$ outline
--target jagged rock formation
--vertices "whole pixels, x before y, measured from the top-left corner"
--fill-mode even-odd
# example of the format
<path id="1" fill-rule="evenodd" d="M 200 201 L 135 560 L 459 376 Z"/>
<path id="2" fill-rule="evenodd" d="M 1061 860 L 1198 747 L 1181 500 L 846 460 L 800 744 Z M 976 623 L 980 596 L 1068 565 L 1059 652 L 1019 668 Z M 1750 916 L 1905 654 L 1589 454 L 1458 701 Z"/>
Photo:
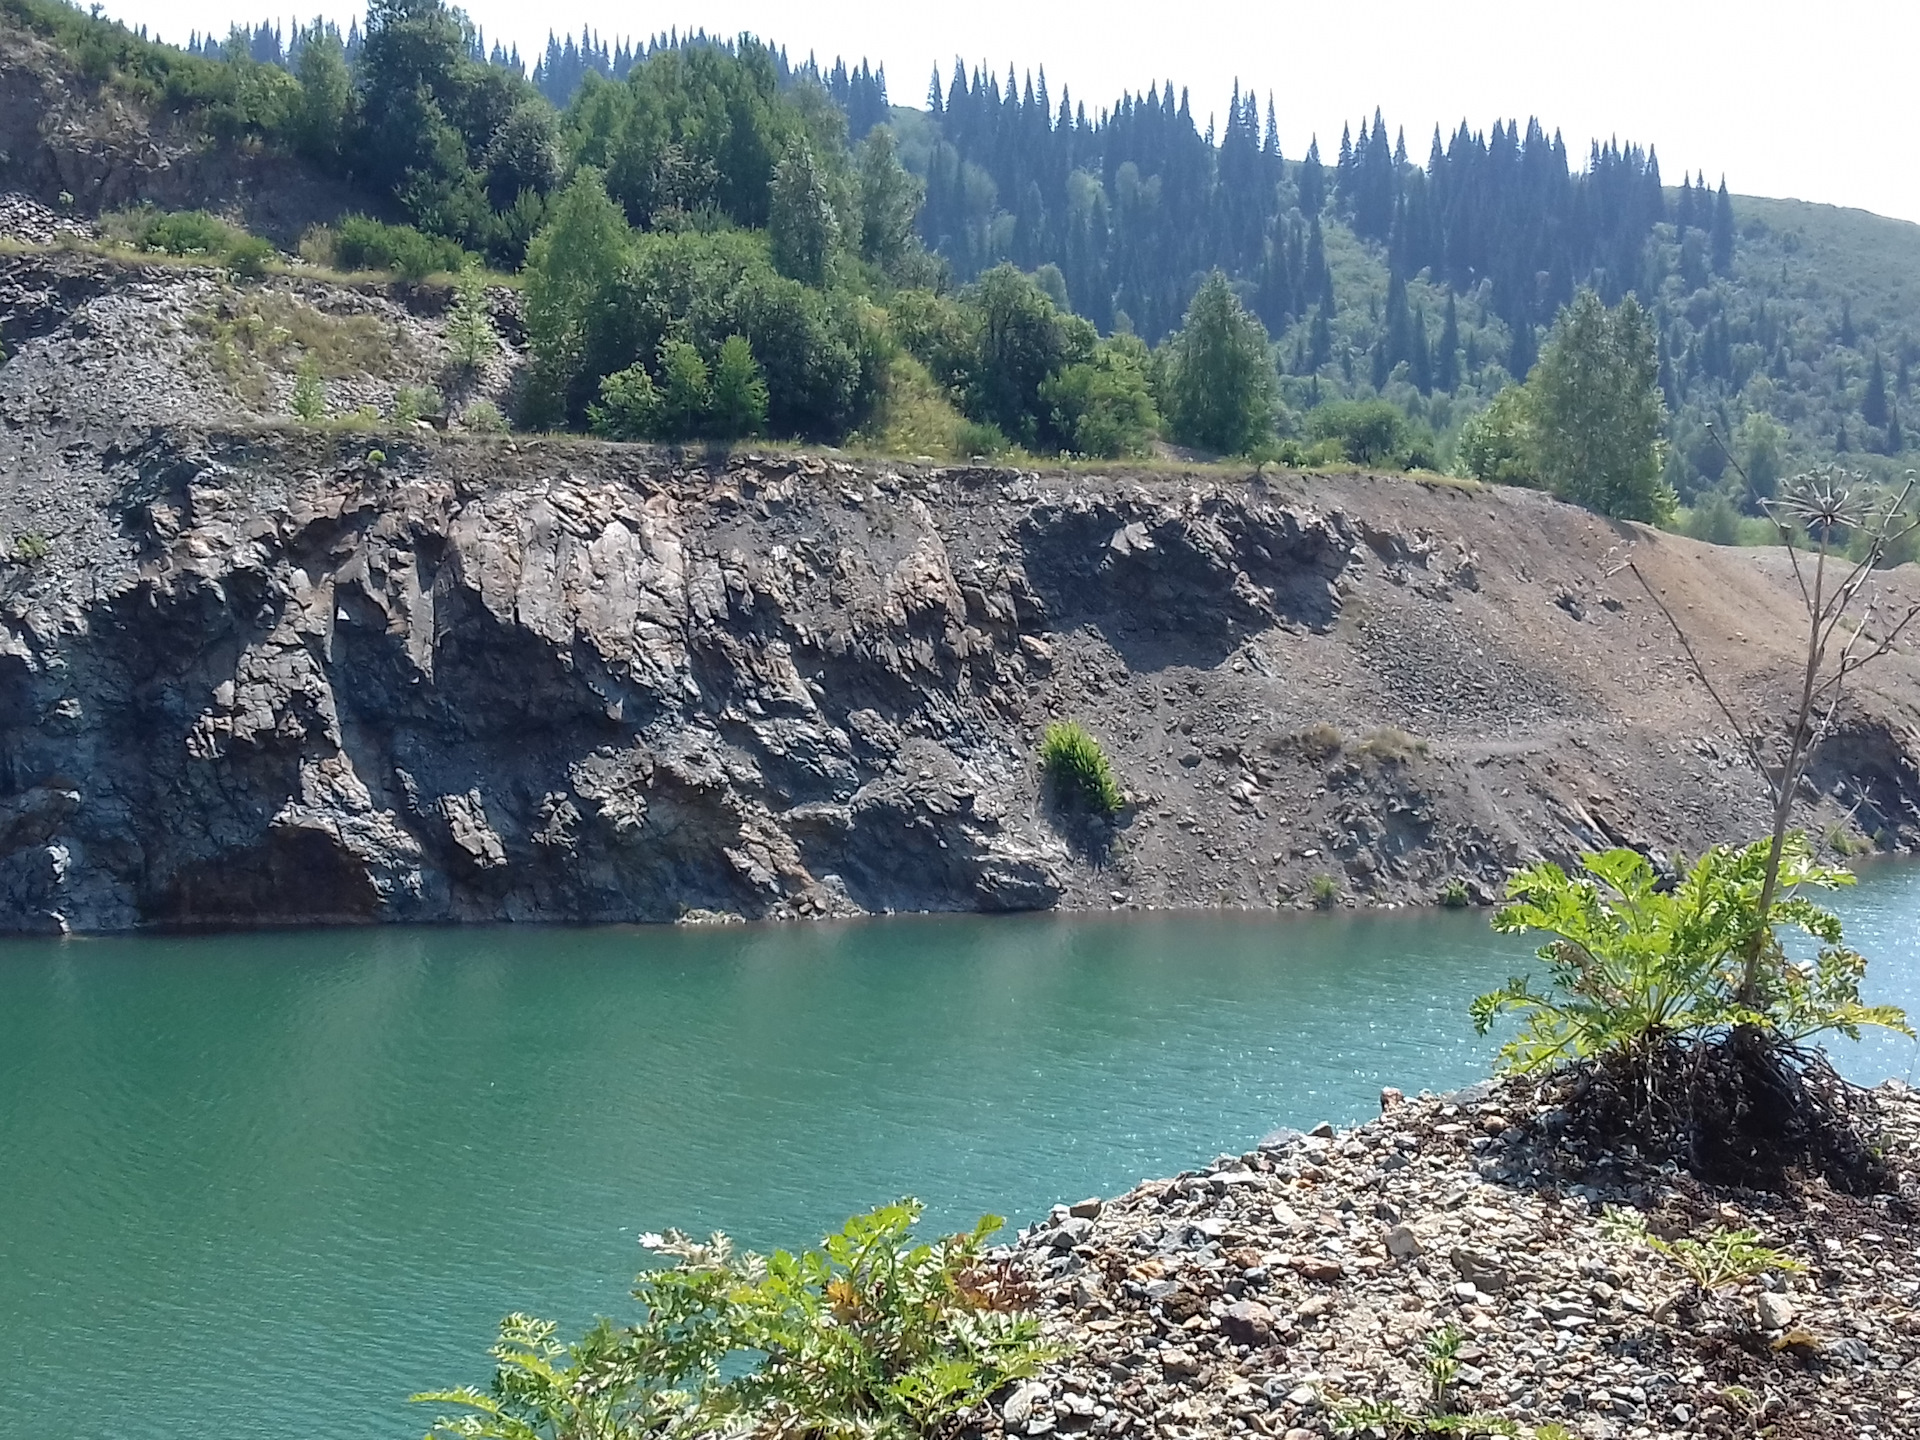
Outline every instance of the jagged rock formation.
<path id="1" fill-rule="evenodd" d="M 1762 828 L 1761 790 L 1647 599 L 1610 576 L 1628 544 L 1740 705 L 1777 708 L 1793 661 L 1796 592 L 1778 559 L 1615 525 L 1528 492 L 1386 478 L 1118 471 L 1103 475 L 859 462 L 832 455 L 669 454 L 636 447 L 403 430 L 314 431 L 263 419 L 287 383 L 287 354 L 221 355 L 223 314 L 273 310 L 343 350 L 377 333 L 390 348 L 341 388 L 372 403 L 441 362 L 440 316 L 417 296 L 284 279 L 238 293 L 206 274 L 34 255 L 0 258 L 0 625 L 0 930 L 366 920 L 771 918 L 893 910 L 1172 905 L 1430 902 L 1453 879 L 1484 900 L 1513 864 L 1619 842 L 1670 855 Z M 1807 820 L 1896 849 L 1920 843 L 1920 662 L 1905 642 L 1868 679 L 1817 772 Z M 1130 803 L 1112 824 L 1054 812 L 1034 765 L 1039 730 L 1052 718 L 1081 719 L 1109 750 Z M 1887 577 L 1892 600 L 1920 593 L 1910 568 Z"/>

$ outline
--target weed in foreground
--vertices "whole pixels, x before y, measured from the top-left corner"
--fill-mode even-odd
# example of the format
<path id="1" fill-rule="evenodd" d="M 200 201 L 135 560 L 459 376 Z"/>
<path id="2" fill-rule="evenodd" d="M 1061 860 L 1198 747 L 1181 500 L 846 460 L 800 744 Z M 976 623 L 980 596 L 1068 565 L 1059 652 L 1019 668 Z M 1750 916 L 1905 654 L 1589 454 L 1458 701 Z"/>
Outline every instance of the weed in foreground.
<path id="1" fill-rule="evenodd" d="M 986 1216 L 974 1230 L 923 1243 L 911 1234 L 922 1207 L 909 1199 L 855 1217 L 813 1251 L 738 1254 L 723 1234 L 698 1243 L 676 1232 L 642 1237 L 642 1243 L 670 1263 L 639 1275 L 633 1293 L 644 1309 L 640 1321 L 621 1328 L 604 1319 L 572 1346 L 555 1342 L 555 1324 L 515 1314 L 501 1324 L 491 1391 L 466 1387 L 412 1397 L 465 1412 L 436 1422 L 429 1440 L 525 1440 L 550 1434 L 590 1440 L 643 1435 L 668 1440 L 724 1435 L 859 1436 L 877 1440 L 920 1440 L 1005 1385 L 1030 1376 L 1059 1351 L 1042 1340 L 1025 1291 L 1003 1266 L 985 1260 L 986 1241 L 1003 1223 Z"/>

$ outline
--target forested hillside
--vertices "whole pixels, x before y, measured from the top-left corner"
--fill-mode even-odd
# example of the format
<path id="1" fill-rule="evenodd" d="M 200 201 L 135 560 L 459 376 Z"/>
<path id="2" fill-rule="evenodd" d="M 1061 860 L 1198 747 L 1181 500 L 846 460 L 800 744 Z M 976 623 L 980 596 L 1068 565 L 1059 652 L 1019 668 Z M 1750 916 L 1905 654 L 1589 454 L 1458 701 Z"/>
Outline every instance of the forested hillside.
<path id="1" fill-rule="evenodd" d="M 1143 453 L 1163 436 L 1196 448 L 1427 465 L 1457 464 L 1462 424 L 1532 368 L 1558 316 L 1583 288 L 1611 306 L 1632 293 L 1649 311 L 1666 434 L 1665 483 L 1721 539 L 1786 471 L 1835 457 L 1882 474 L 1903 463 L 1920 326 L 1920 228 L 1854 212 L 1741 197 L 1703 174 L 1666 187 L 1652 146 L 1612 143 L 1579 152 L 1536 119 L 1408 138 L 1379 109 L 1299 156 L 1282 153 L 1274 99 L 1236 90 L 1217 115 L 1169 81 L 1092 108 L 1035 72 L 935 74 L 923 109 L 890 106 L 885 71 L 697 33 L 609 43 L 592 34 L 550 42 L 531 70 L 435 0 L 376 0 L 363 26 L 240 29 L 219 46 L 195 36 L 185 55 L 47 0 L 4 0 L 7 15 L 72 49 L 90 76 L 135 92 L 223 140 L 285 149 L 362 186 L 375 217 L 317 237 L 310 253 L 342 264 L 455 269 L 467 253 L 507 272 L 526 266 L 536 360 L 525 420 L 683 438 L 732 424 L 798 436 L 925 448 Z M 1391 441 L 1356 440 L 1384 411 L 1393 408 Z M 734 400 L 716 400 L 723 348 L 737 338 L 728 373 Z M 1209 412 L 1202 390 L 1232 394 L 1235 414 Z"/>

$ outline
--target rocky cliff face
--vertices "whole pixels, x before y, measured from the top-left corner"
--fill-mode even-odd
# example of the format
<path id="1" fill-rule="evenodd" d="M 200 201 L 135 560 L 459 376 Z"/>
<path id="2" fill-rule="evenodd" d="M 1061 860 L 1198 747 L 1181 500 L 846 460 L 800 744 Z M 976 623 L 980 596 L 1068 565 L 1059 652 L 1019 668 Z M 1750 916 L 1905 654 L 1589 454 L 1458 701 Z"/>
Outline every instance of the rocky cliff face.
<path id="1" fill-rule="evenodd" d="M 284 280 L 238 296 L 204 275 L 29 256 L 0 263 L 0 624 L 0 931 L 322 921 L 625 920 L 1067 906 L 1430 902 L 1453 879 L 1484 899 L 1512 864 L 1619 842 L 1666 854 L 1760 831 L 1759 788 L 1646 597 L 1608 577 L 1629 545 L 1737 703 L 1765 712 L 1782 701 L 1797 595 L 1776 561 L 1608 523 L 1530 493 L 1382 478 L 1168 472 L 1059 473 L 860 462 L 834 455 L 669 454 L 632 447 L 408 431 L 316 432 L 259 417 L 286 381 L 284 355 L 236 372 L 212 322 L 237 305 L 389 336 L 394 357 L 358 382 L 372 400 L 436 362 L 436 318 L 386 297 Z M 1905 644 L 1869 676 L 1809 795 L 1807 820 L 1896 848 L 1920 843 L 1920 662 Z M 1130 803 L 1112 825 L 1054 812 L 1034 765 L 1039 730 L 1052 718 L 1081 720 L 1111 753 Z M 1888 577 L 1892 600 L 1920 593 L 1910 569 Z"/>

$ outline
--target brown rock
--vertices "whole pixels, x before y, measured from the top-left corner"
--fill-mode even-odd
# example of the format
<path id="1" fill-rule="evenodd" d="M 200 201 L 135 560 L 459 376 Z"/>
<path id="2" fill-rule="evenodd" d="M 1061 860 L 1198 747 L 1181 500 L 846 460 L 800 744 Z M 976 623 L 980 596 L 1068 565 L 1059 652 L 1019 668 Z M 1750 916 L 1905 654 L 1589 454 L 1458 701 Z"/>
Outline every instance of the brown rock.
<path id="1" fill-rule="evenodd" d="M 1241 1300 L 1229 1306 L 1222 1318 L 1222 1328 L 1228 1339 L 1234 1343 L 1249 1346 L 1262 1346 L 1270 1343 L 1273 1335 L 1273 1315 L 1266 1306 L 1255 1301 Z"/>

